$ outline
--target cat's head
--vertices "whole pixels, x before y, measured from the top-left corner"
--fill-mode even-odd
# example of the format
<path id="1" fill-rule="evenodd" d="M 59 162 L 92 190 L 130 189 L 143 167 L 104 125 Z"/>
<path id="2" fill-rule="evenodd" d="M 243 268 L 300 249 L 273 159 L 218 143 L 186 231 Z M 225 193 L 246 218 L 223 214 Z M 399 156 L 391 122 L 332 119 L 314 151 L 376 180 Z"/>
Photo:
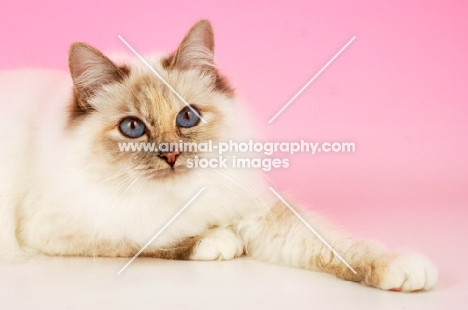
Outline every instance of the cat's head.
<path id="1" fill-rule="evenodd" d="M 148 151 L 121 151 L 122 143 L 149 143 L 146 145 L 176 142 L 201 142 L 211 140 L 215 142 L 235 138 L 237 133 L 243 131 L 234 91 L 215 66 L 214 57 L 214 38 L 211 24 L 206 20 L 201 20 L 190 29 L 174 53 L 160 57 L 145 58 L 151 66 L 184 100 L 179 97 L 138 58 L 120 63 L 115 62 L 96 49 L 84 43 L 73 43 L 69 53 L 69 66 L 74 87 L 73 102 L 70 106 L 68 128 L 81 142 L 85 161 L 95 161 L 93 168 L 98 173 L 116 172 L 120 171 L 153 179 L 159 179 L 187 173 L 187 159 L 195 156 L 199 158 L 212 157 L 217 154 L 178 150 L 166 152 Z"/>

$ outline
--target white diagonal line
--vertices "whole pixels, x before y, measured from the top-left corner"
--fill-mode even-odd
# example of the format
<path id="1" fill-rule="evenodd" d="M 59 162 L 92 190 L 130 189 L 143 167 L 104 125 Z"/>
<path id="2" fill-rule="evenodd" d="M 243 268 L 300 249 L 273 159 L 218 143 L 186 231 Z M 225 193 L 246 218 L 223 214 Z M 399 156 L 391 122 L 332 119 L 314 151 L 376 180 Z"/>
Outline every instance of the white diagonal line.
<path id="1" fill-rule="evenodd" d="M 116 274 L 119 275 L 138 257 L 155 239 L 173 222 L 190 204 L 201 194 L 202 190 L 203 191 L 207 188 L 205 187 L 204 187 L 193 197 L 165 224 L 140 250 L 139 252 L 135 254 L 131 260 Z"/>
<path id="2" fill-rule="evenodd" d="M 171 85 L 153 68 L 134 48 L 119 35 L 118 36 L 118 37 L 135 55 L 149 68 L 151 72 L 157 76 L 178 98 L 187 106 L 191 109 L 192 112 L 196 115 L 206 124 L 206 120 L 203 119 L 195 109 L 191 107 L 188 103 Z"/>
<path id="3" fill-rule="evenodd" d="M 336 252 L 327 242 L 327 241 L 322 238 L 300 215 L 279 195 L 272 187 L 268 187 L 286 206 L 303 222 L 306 226 L 308 228 L 316 235 L 318 239 L 322 241 L 342 262 L 355 274 L 357 274 L 357 272 L 343 259 L 341 255 Z"/>
<path id="4" fill-rule="evenodd" d="M 290 100 L 284 105 L 282 109 L 275 114 L 268 122 L 269 123 L 270 123 L 274 120 L 301 94 L 316 78 L 320 75 L 322 71 L 326 69 L 333 60 L 338 56 L 353 42 L 356 37 L 355 35 L 351 40 L 347 41 L 349 42 L 339 50 L 332 59 L 329 60 L 312 78 L 312 79 L 307 82 Z"/>

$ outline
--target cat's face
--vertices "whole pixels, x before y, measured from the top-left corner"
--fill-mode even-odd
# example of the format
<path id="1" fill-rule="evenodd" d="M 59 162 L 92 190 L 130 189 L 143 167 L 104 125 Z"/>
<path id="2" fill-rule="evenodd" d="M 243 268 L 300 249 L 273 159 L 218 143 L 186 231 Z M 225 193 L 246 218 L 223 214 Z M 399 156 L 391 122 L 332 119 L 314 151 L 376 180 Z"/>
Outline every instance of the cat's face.
<path id="1" fill-rule="evenodd" d="M 129 152 L 122 151 L 119 147 L 119 143 L 144 143 L 155 144 L 175 142 L 197 142 L 226 140 L 236 127 L 234 95 L 233 91 L 220 75 L 214 65 L 213 52 L 213 35 L 209 21 L 200 21 L 192 27 L 174 54 L 161 58 L 147 59 L 151 65 L 189 104 L 190 108 L 138 59 L 126 64 L 117 65 L 97 50 L 83 43 L 75 43 L 70 49 L 69 64 L 74 86 L 74 100 L 70 110 L 69 129 L 86 136 L 84 148 L 96 163 L 92 168 L 106 174 L 120 171 L 130 174 L 151 179 L 162 179 L 188 173 L 187 159 L 196 155 L 198 158 L 211 157 L 216 154 L 178 151 L 166 152 L 149 151 Z"/>

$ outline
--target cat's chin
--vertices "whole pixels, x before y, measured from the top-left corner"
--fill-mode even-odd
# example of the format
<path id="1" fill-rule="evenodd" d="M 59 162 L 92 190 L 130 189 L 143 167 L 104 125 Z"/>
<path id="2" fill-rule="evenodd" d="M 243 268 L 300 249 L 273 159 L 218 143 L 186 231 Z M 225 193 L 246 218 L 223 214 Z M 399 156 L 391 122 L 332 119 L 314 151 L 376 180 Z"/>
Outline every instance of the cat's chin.
<path id="1" fill-rule="evenodd" d="M 177 167 L 173 168 L 171 167 L 172 168 L 157 169 L 159 170 L 151 171 L 148 175 L 153 179 L 158 180 L 162 180 L 166 179 L 179 177 L 180 176 L 185 175 L 190 172 L 187 168 L 183 167 Z"/>

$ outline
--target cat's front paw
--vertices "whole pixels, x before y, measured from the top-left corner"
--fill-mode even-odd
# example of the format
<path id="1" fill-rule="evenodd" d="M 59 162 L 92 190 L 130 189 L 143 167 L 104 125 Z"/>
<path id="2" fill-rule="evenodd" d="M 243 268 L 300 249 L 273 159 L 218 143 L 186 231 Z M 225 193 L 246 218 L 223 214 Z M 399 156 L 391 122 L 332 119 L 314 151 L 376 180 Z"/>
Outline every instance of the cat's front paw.
<path id="1" fill-rule="evenodd" d="M 420 254 L 411 254 L 407 255 L 403 255 L 391 258 L 384 258 L 380 261 L 378 261 L 376 270 L 379 270 L 377 287 L 386 290 L 409 292 L 432 289 L 434 287 L 438 277 L 438 273 L 437 269 L 433 263 L 429 261 L 426 257 Z"/>
<path id="2" fill-rule="evenodd" d="M 242 255 L 244 250 L 244 246 L 242 241 L 238 235 L 229 227 L 221 227 L 219 228 L 211 229 L 204 235 L 194 249 L 190 258 L 192 260 L 202 260 L 206 261 L 213 260 L 229 260 Z"/>

